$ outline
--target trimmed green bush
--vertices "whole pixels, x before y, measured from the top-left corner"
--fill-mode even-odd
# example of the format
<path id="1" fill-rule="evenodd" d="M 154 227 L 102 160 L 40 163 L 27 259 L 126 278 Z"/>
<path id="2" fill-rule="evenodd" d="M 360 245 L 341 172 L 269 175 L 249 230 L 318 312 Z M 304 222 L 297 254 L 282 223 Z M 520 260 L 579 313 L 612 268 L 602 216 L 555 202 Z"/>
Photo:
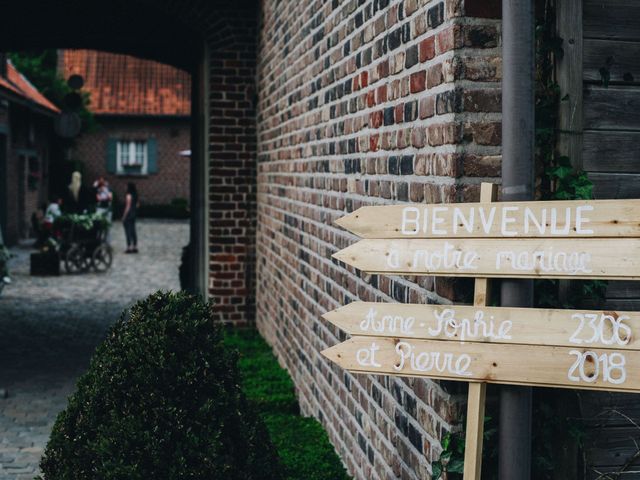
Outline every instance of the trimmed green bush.
<path id="1" fill-rule="evenodd" d="M 254 412 L 240 389 L 235 353 L 223 345 L 223 333 L 212 319 L 210 306 L 185 293 L 166 293 L 158 292 L 133 306 L 116 324 L 93 357 L 88 371 L 79 379 L 77 392 L 70 398 L 68 406 L 58 417 L 41 463 L 44 478 L 51 480 L 81 479 L 124 480 L 222 479 L 226 480 L 281 479 L 283 475 L 280 464 L 264 424 Z"/>

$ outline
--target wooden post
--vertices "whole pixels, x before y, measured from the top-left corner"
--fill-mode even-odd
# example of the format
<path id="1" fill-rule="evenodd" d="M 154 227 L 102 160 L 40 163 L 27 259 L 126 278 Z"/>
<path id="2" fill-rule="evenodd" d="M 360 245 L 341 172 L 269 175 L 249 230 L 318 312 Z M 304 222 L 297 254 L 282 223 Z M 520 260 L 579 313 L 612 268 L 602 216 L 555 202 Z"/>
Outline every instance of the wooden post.
<path id="1" fill-rule="evenodd" d="M 561 96 L 565 99 L 559 103 L 559 112 L 558 123 L 559 131 L 557 148 L 560 154 L 569 157 L 572 165 L 576 170 L 582 170 L 583 166 L 583 27 L 583 0 L 566 0 L 557 3 L 556 22 L 558 29 L 558 35 L 563 41 L 562 47 L 563 55 L 556 58 L 556 76 Z"/>
<path id="2" fill-rule="evenodd" d="M 480 480 L 481 474 L 485 408 L 486 390 L 486 383 L 482 382 L 469 382 L 466 427 L 464 470 L 464 480 Z M 486 306 L 490 297 L 489 282 L 487 278 L 476 278 L 474 289 L 474 306 Z M 480 202 L 487 203 L 495 201 L 497 194 L 497 185 L 489 183 L 482 183 L 481 188 Z"/>

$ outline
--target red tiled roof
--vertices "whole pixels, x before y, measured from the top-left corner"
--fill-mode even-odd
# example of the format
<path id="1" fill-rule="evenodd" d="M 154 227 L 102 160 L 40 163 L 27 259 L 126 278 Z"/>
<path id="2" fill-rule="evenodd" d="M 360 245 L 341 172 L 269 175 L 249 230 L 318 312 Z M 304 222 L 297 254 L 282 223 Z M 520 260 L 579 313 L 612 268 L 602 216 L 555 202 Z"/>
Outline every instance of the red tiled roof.
<path id="1" fill-rule="evenodd" d="M 90 109 L 96 114 L 149 115 L 190 115 L 191 82 L 190 75 L 182 70 L 163 64 L 126 55 L 88 50 L 64 50 L 60 58 L 61 72 L 65 79 L 74 74 L 82 75 L 84 82 L 83 90 L 90 93 Z"/>
<path id="2" fill-rule="evenodd" d="M 34 87 L 14 66 L 10 61 L 7 61 L 7 73 L 6 77 L 0 75 L 0 87 L 4 88 L 17 95 L 35 103 L 37 105 L 53 112 L 59 113 L 61 111 Z"/>

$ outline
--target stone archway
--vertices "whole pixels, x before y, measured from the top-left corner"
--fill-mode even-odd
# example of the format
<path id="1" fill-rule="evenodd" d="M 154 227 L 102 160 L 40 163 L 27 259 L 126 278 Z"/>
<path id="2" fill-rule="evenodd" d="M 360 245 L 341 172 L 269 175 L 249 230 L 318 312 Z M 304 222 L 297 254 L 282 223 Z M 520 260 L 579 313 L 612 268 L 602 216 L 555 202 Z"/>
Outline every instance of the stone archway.
<path id="1" fill-rule="evenodd" d="M 192 260 L 195 289 L 213 299 L 223 321 L 235 323 L 253 322 L 254 316 L 254 271 L 256 183 L 255 97 L 256 31 L 258 6 L 256 1 L 217 2 L 157 0 L 114 1 L 86 0 L 68 0 L 63 4 L 41 0 L 26 0 L 1 7 L 0 12 L 5 19 L 11 19 L 0 32 L 0 50 L 13 50 L 48 47 L 65 48 L 88 48 L 129 54 L 170 64 L 191 71 L 193 80 L 192 177 Z"/>
<path id="2" fill-rule="evenodd" d="M 192 75 L 192 91 L 191 238 L 194 254 L 192 260 L 196 289 L 214 300 L 221 321 L 236 323 L 254 322 L 254 269 L 256 190 L 255 83 L 257 4 L 252 1 L 221 2 L 196 0 L 68 0 L 63 3 L 40 0 L 25 0 L 0 6 L 0 14 L 6 23 L 0 33 L 0 51 L 22 50 L 32 48 L 79 48 L 103 50 L 147 58 L 188 70 Z M 41 449 L 46 441 L 47 424 L 64 405 L 68 390 L 73 388 L 72 376 L 78 374 L 96 343 L 88 344 L 88 350 L 80 352 L 82 345 L 72 345 L 76 337 L 86 336 L 92 325 L 84 320 L 106 314 L 114 321 L 113 307 L 92 303 L 92 310 L 61 327 L 58 321 L 31 322 L 29 312 L 22 310 L 16 315 L 0 315 L 0 327 L 10 331 L 16 319 L 29 325 L 11 338 L 26 342 L 29 356 L 24 363 L 34 365 L 26 375 L 11 373 L 0 378 L 0 398 L 4 387 L 9 387 L 10 395 L 0 406 L 4 411 L 14 409 L 16 416 L 34 424 L 45 422 L 37 445 Z M 28 404 L 29 399 L 44 399 L 54 403 L 47 412 Z M 17 367 L 9 350 L 2 352 L 5 373 Z M 22 396 L 10 390 L 17 384 L 4 384 L 7 378 L 21 378 Z M 67 366 L 70 373 L 63 377 L 67 390 L 51 384 Z M 79 362 L 66 353 L 77 347 Z M 59 319 L 68 313 L 64 305 L 57 314 Z M 35 444 L 30 456 L 37 457 L 40 453 Z M 44 302 L 32 302 L 28 307 L 33 309 Z M 32 467 L 38 463 L 36 458 L 29 460 Z M 26 428 L 23 421 L 15 430 Z"/>

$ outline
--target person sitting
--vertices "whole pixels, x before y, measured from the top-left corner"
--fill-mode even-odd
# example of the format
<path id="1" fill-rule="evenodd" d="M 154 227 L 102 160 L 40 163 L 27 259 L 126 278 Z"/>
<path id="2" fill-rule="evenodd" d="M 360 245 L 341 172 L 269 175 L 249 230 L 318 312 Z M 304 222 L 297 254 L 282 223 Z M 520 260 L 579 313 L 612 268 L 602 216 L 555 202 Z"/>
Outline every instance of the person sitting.
<path id="1" fill-rule="evenodd" d="M 47 229 L 51 230 L 56 219 L 61 216 L 62 212 L 61 208 L 62 202 L 62 198 L 57 198 L 52 200 L 46 209 L 44 217 L 44 224 Z"/>

